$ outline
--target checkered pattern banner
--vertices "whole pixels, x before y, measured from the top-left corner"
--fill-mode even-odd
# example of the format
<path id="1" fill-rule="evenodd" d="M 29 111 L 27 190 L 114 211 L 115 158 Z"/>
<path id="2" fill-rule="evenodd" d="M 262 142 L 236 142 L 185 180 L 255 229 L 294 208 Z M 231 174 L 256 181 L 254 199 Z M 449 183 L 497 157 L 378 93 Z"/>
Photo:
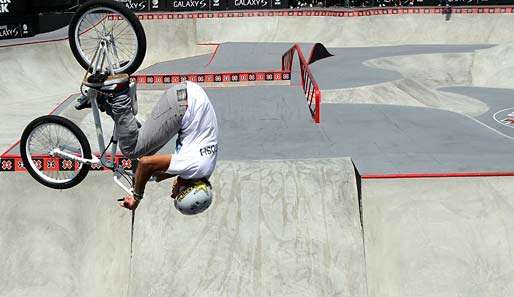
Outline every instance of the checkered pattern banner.
<path id="1" fill-rule="evenodd" d="M 164 74 L 152 75 L 140 74 L 132 76 L 132 80 L 137 82 L 137 84 L 142 85 L 173 84 L 182 82 L 186 80 L 204 84 L 215 83 L 233 83 L 259 81 L 289 81 L 291 76 L 289 71 L 274 71 L 270 72 L 249 72 L 227 73 L 192 74 Z"/>
<path id="2" fill-rule="evenodd" d="M 49 171 L 73 171 L 79 168 L 79 163 L 69 160 L 63 159 L 47 156 L 43 156 L 33 159 L 35 164 L 40 170 Z M 26 170 L 22 160 L 20 156 L 9 156 L 5 157 L 0 157 L 0 172 L 26 172 Z M 132 168 L 132 161 L 120 155 L 115 157 L 115 162 L 122 165 L 124 169 L 128 170 Z M 108 169 L 98 164 L 94 164 L 91 166 L 91 170 L 100 171 Z"/>
<path id="3" fill-rule="evenodd" d="M 401 7 L 379 8 L 345 9 L 346 10 L 330 9 L 306 10 L 290 10 L 286 9 L 282 10 L 240 11 L 216 11 L 206 12 L 154 13 L 142 13 L 137 16 L 142 20 L 184 19 L 221 18 L 258 17 L 278 17 L 283 16 L 292 17 L 290 16 L 305 17 L 365 17 L 383 15 L 418 14 L 439 14 L 451 12 L 453 14 L 514 14 L 514 6 L 497 6 L 457 7 L 453 7 Z"/>

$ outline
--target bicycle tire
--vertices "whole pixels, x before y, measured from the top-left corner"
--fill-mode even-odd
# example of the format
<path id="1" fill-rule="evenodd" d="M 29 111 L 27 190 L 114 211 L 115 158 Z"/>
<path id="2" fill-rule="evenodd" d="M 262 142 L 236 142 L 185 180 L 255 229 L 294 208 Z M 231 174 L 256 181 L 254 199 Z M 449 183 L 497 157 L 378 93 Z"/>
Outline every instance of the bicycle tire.
<path id="1" fill-rule="evenodd" d="M 71 132 L 75 138 L 79 141 L 83 154 L 83 158 L 92 159 L 91 150 L 89 142 L 82 130 L 75 124 L 71 121 L 62 117 L 54 115 L 46 115 L 35 119 L 26 126 L 21 137 L 20 144 L 20 151 L 24 166 L 32 177 L 41 184 L 50 188 L 57 189 L 66 189 L 74 187 L 83 181 L 87 175 L 90 169 L 90 165 L 83 163 L 76 175 L 69 181 L 61 183 L 52 182 L 44 178 L 36 172 L 37 168 L 33 168 L 29 159 L 27 147 L 27 142 L 33 130 L 44 124 L 54 124 L 62 126 Z"/>
<path id="2" fill-rule="evenodd" d="M 137 16 L 130 10 L 122 4 L 117 2 L 106 0 L 93 0 L 81 5 L 71 19 L 68 31 L 69 44 L 74 57 L 81 66 L 88 72 L 92 72 L 89 63 L 84 59 L 80 53 L 78 42 L 76 39 L 76 31 L 82 16 L 92 9 L 107 8 L 115 11 L 124 17 L 125 17 L 132 27 L 136 36 L 137 42 L 137 52 L 132 63 L 126 67 L 123 71 L 115 71 L 115 73 L 122 73 L 132 74 L 140 67 L 144 59 L 146 52 L 146 47 L 147 45 L 145 33 L 142 25 Z"/>

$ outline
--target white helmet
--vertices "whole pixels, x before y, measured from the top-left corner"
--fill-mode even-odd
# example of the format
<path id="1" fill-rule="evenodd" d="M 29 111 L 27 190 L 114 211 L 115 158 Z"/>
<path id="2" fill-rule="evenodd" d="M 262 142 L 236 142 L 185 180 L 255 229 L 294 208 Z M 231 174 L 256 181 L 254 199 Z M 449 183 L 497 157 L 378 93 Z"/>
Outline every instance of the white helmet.
<path id="1" fill-rule="evenodd" d="M 189 181 L 186 186 L 180 189 L 177 196 L 174 200 L 174 204 L 177 210 L 179 210 L 182 214 L 187 215 L 193 215 L 198 214 L 206 210 L 211 205 L 212 199 L 212 191 L 210 183 L 206 180 L 202 179 L 203 180 Z"/>

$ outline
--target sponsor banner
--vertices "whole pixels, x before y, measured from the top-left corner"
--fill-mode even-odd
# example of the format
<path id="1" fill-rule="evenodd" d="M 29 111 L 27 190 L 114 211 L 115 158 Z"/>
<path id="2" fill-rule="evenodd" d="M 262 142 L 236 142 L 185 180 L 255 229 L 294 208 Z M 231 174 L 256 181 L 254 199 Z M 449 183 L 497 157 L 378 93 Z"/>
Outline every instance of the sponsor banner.
<path id="1" fill-rule="evenodd" d="M 282 17 L 286 16 L 291 17 L 342 17 L 346 18 L 351 17 L 365 17 L 381 15 L 416 14 L 440 14 L 448 12 L 445 7 L 411 7 L 409 8 L 373 8 L 362 10 L 343 10 L 339 9 L 331 10 L 274 10 L 267 11 L 255 10 L 241 10 L 236 13 L 229 11 L 205 12 L 201 11 L 194 13 L 181 13 L 165 14 L 161 13 L 145 14 L 139 15 L 140 20 L 150 20 L 167 18 L 168 19 L 202 18 L 222 18 L 245 17 L 261 17 L 265 16 L 272 17 Z M 514 14 L 514 7 L 511 6 L 507 7 L 454 7 L 450 10 L 452 14 Z"/>
<path id="2" fill-rule="evenodd" d="M 13 158 L 1 158 L 0 161 L 0 171 L 15 171 L 16 167 L 15 166 L 16 160 Z"/>
<path id="3" fill-rule="evenodd" d="M 288 8 L 288 0 L 272 0 L 272 8 L 276 9 L 283 8 Z"/>
<path id="4" fill-rule="evenodd" d="M 14 16 L 27 14 L 29 11 L 28 6 L 30 1 L 26 0 L 0 0 L 0 17 L 5 16 Z"/>
<path id="5" fill-rule="evenodd" d="M 33 36 L 35 35 L 35 33 L 32 22 L 10 23 L 2 23 L 2 21 L 0 18 L 0 40 L 11 39 L 21 38 Z"/>
<path id="6" fill-rule="evenodd" d="M 42 156 L 39 158 L 33 158 L 34 163 L 38 169 L 46 171 L 59 172 L 74 171 L 78 170 L 80 164 L 74 161 L 58 158 L 47 156 Z M 21 156 L 0 157 L 0 172 L 26 172 Z M 115 163 L 121 165 L 126 170 L 132 169 L 132 161 L 120 155 L 116 155 L 115 159 Z M 96 171 L 110 171 L 110 169 L 106 168 L 99 164 L 91 164 L 91 170 Z"/>
<path id="7" fill-rule="evenodd" d="M 288 8 L 288 0 L 115 0 L 122 3 L 131 10 L 136 12 L 155 11 L 168 11 L 173 12 L 196 11 L 211 11 L 243 9 L 260 9 L 283 8 Z"/>
<path id="8" fill-rule="evenodd" d="M 274 0 L 227 0 L 228 2 L 227 8 L 230 10 L 238 10 L 263 9 L 268 9 L 272 8 L 272 4 Z"/>
<path id="9" fill-rule="evenodd" d="M 167 1 L 169 0 L 149 0 L 149 10 L 152 11 L 166 11 L 167 9 Z"/>
<path id="10" fill-rule="evenodd" d="M 210 0 L 210 10 L 214 11 L 225 10 L 227 9 L 227 1 L 231 1 L 229 0 Z"/>
<path id="11" fill-rule="evenodd" d="M 140 74 L 132 76 L 131 79 L 141 85 L 174 84 L 179 83 L 187 80 L 195 82 L 208 84 L 211 83 L 236 83 L 241 82 L 264 81 L 290 81 L 291 76 L 289 71 L 275 71 L 271 72 L 250 72 L 228 73 L 211 73 L 189 74 L 168 74 L 150 75 Z"/>
<path id="12" fill-rule="evenodd" d="M 206 11 L 210 10 L 210 0 L 168 0 L 167 7 L 169 12 L 170 11 L 174 12 L 183 11 Z M 218 2 L 219 4 L 219 0 L 217 0 Z"/>
<path id="13" fill-rule="evenodd" d="M 150 10 L 150 5 L 152 1 L 153 0 L 115 0 L 118 2 L 123 3 L 126 7 L 135 12 L 145 12 Z"/>

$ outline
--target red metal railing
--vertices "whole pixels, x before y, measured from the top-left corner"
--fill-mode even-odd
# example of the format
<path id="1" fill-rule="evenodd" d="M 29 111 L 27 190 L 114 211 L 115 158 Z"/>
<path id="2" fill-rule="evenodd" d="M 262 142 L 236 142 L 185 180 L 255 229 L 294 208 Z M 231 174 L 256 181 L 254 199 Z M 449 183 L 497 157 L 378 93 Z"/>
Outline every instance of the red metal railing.
<path id="1" fill-rule="evenodd" d="M 303 90 L 307 100 L 309 109 L 315 123 L 320 123 L 320 116 L 321 94 L 319 87 L 302 52 L 302 51 L 298 44 L 294 44 L 282 57 L 282 71 L 291 72 L 293 63 L 294 53 L 296 52 L 298 56 L 300 64 L 300 68 L 301 82 Z"/>

